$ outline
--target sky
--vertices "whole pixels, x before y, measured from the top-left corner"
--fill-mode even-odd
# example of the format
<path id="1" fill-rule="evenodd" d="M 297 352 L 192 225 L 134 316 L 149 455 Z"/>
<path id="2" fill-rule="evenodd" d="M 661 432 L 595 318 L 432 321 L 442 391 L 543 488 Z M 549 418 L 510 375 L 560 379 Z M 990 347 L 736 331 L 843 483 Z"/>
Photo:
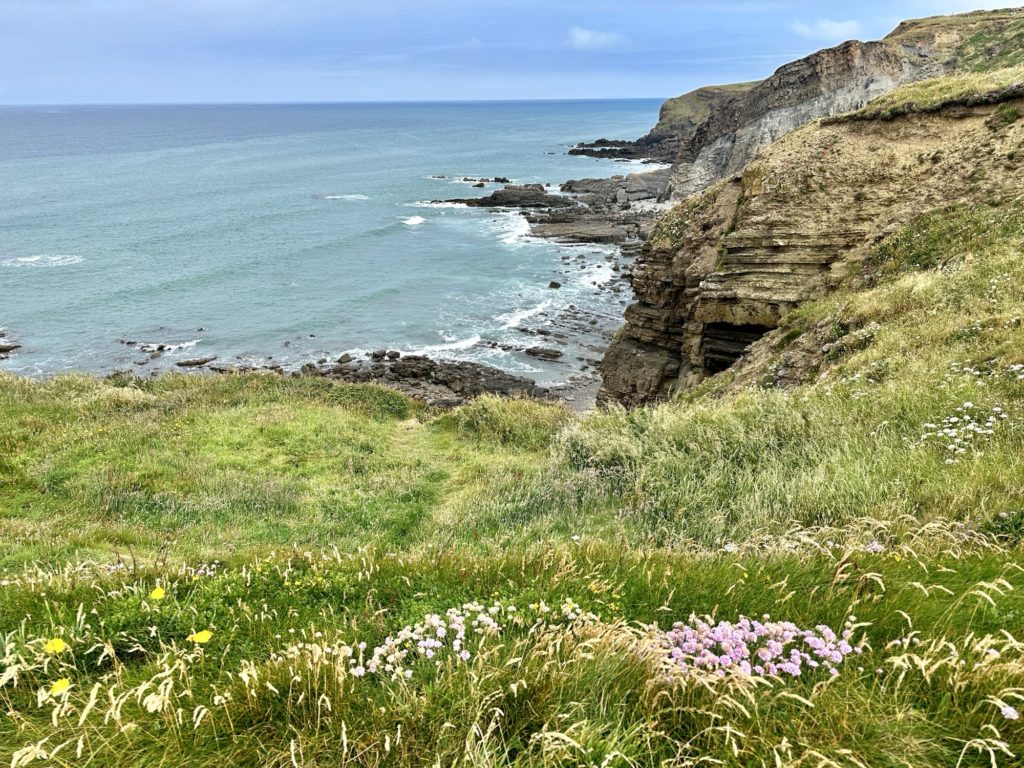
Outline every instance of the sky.
<path id="1" fill-rule="evenodd" d="M 851 38 L 876 39 L 888 33 L 901 19 L 1013 5 L 1014 0 L 991 3 L 966 0 L 862 0 L 855 2 L 660 0 L 167 0 L 0 0 L 0 104 L 401 101 L 596 98 L 665 98 L 707 84 L 762 79 L 784 63 Z"/>

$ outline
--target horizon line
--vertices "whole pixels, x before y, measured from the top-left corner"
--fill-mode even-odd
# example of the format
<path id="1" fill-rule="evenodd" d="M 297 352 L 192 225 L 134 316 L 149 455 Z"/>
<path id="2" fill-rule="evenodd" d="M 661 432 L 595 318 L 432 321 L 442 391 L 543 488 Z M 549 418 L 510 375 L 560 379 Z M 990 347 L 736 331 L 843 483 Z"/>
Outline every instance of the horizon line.
<path id="1" fill-rule="evenodd" d="M 183 101 L 67 102 L 0 102 L 0 108 L 57 108 L 94 107 L 191 107 L 214 106 L 230 107 L 267 106 L 330 106 L 353 105 L 426 105 L 430 104 L 449 105 L 540 103 L 635 101 L 663 101 L 672 97 L 653 96 L 643 97 L 608 97 L 525 98 L 497 99 L 383 99 L 349 100 L 273 101 L 254 100 L 250 101 Z"/>

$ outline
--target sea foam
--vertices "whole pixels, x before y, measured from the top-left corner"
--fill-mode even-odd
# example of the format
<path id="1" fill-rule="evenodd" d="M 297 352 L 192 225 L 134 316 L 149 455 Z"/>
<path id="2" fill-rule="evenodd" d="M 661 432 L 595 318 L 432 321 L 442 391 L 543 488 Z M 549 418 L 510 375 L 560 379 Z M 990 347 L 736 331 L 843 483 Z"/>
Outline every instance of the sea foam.
<path id="1" fill-rule="evenodd" d="M 498 315 L 494 319 L 502 323 L 502 329 L 512 329 L 520 326 L 522 322 L 543 312 L 552 306 L 552 301 L 546 300 L 534 306 L 517 310 L 504 314 Z"/>
<path id="2" fill-rule="evenodd" d="M 69 254 L 40 254 L 38 255 L 15 257 L 0 260 L 0 265 L 7 267 L 49 267 L 66 266 L 81 263 L 85 259 L 81 256 Z"/>

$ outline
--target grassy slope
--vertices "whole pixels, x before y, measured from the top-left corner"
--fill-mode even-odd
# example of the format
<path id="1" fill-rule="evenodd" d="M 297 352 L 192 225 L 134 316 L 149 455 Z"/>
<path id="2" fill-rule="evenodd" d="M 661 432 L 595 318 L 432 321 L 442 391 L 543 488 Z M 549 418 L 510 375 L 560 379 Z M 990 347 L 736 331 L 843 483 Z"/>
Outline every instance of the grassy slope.
<path id="1" fill-rule="evenodd" d="M 712 106 L 718 103 L 726 96 L 750 90 L 761 81 L 738 83 L 703 87 L 677 97 L 669 99 L 662 106 L 658 123 L 651 133 L 655 135 L 677 131 L 680 126 L 688 126 L 691 131 L 706 120 L 711 114 Z"/>
<path id="2" fill-rule="evenodd" d="M 66 377 L 43 383 L 0 377 L 0 532 L 4 541 L 0 612 L 5 649 L 0 672 L 0 763 L 71 765 L 529 766 L 778 765 L 911 766 L 1020 765 L 1024 751 L 1024 725 L 1000 712 L 1007 704 L 1024 710 L 1024 666 L 1021 540 L 1024 529 L 1024 214 L 1020 200 L 933 212 L 876 247 L 863 280 L 792 315 L 787 330 L 791 343 L 823 324 L 835 330 L 820 382 L 787 393 L 755 388 L 731 394 L 724 376 L 678 402 L 628 413 L 617 410 L 578 416 L 532 402 L 481 400 L 453 414 L 434 417 L 384 389 L 269 377 L 173 377 L 147 383 Z M 866 648 L 833 678 L 671 677 L 650 643 L 652 622 L 663 628 L 694 613 L 732 620 L 743 614 L 838 628 L 854 612 Z M 408 657 L 409 678 L 356 677 L 349 661 L 323 651 L 364 640 L 372 646 L 405 625 L 472 600 L 501 603 L 502 634 L 471 636 L 471 659 Z M 574 622 L 560 610 L 569 598 L 599 618 Z M 43 644 L 56 636 L 69 648 L 49 654 Z M 946 418 L 957 437 L 935 435 Z M 63 693 L 47 693 L 62 678 L 71 686 Z M 962 430 L 970 414 L 981 432 Z M 209 643 L 188 639 L 209 629 Z"/>
<path id="3" fill-rule="evenodd" d="M 971 71 L 924 80 L 899 89 L 877 99 L 851 115 L 839 117 L 834 120 L 889 118 L 915 112 L 937 111 L 947 106 L 969 101 L 983 94 L 994 103 L 1012 98 L 1021 98 L 1021 88 L 1024 83 L 1024 63 L 1009 67 L 975 72 Z M 1021 116 L 1013 107 L 1007 107 L 1003 119 L 1008 122 L 1012 122 Z"/>

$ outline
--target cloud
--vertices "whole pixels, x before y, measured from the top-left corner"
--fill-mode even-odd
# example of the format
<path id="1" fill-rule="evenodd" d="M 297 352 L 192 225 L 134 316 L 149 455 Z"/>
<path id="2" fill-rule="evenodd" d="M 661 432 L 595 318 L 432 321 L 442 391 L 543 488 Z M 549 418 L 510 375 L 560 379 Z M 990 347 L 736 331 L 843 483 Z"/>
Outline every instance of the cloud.
<path id="1" fill-rule="evenodd" d="M 622 36 L 613 32 L 605 32 L 586 29 L 578 26 L 574 26 L 569 29 L 566 44 L 571 48 L 579 50 L 594 50 L 614 48 L 625 42 Z"/>
<path id="2" fill-rule="evenodd" d="M 793 21 L 792 28 L 798 35 L 812 40 L 837 41 L 856 38 L 862 34 L 863 30 L 861 23 L 855 20 L 843 20 L 819 19 L 810 24 L 799 20 Z"/>

